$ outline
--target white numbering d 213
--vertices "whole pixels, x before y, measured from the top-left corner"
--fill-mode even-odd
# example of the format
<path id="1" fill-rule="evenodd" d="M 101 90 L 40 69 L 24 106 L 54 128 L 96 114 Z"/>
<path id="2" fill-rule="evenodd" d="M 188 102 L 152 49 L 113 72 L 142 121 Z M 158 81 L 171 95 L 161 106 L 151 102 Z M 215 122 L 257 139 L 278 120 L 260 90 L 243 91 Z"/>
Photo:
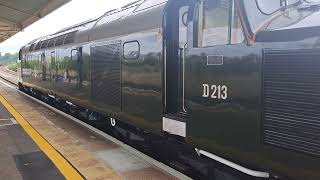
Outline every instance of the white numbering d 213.
<path id="1" fill-rule="evenodd" d="M 215 99 L 219 99 L 226 100 L 228 97 L 228 89 L 226 85 L 216 85 L 202 84 L 203 86 L 203 93 L 202 97 Z"/>

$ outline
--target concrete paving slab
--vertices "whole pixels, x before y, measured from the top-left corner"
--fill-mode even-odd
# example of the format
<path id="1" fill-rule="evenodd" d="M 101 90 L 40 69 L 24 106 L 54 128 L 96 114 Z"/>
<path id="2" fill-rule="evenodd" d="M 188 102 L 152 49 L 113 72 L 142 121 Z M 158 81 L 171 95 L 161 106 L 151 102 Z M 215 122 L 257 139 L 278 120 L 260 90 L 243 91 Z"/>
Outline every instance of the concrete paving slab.
<path id="1" fill-rule="evenodd" d="M 7 127 L 9 136 L 10 136 L 11 142 L 14 143 L 18 152 L 17 154 L 23 154 L 27 153 L 40 151 L 38 147 L 29 137 L 22 129 L 20 126 L 16 125 L 17 126 L 9 126 Z"/>
<path id="2" fill-rule="evenodd" d="M 96 153 L 96 156 L 103 161 L 104 161 L 108 164 L 115 170 L 118 172 L 122 173 L 125 172 L 130 171 L 147 168 L 151 166 L 147 164 L 136 157 L 132 155 L 120 148 L 117 148 L 115 149 L 103 151 Z"/>
<path id="3" fill-rule="evenodd" d="M 60 180 L 64 178 L 57 168 L 54 165 L 39 149 L 38 147 L 29 137 L 18 124 L 13 124 L 9 125 L 0 127 L 0 146 L 1 144 L 0 153 L 0 179 L 11 180 L 36 180 L 41 179 Z M 0 103 L 0 107 L 2 106 Z"/>
<path id="4" fill-rule="evenodd" d="M 0 151 L 0 179 L 15 180 L 22 180 L 22 177 L 19 171 L 16 167 L 16 166 L 15 162 L 13 158 L 13 154 L 17 154 L 18 152 L 16 148 L 15 149 L 15 144 L 10 140 L 10 136 L 6 127 L 2 127 L 0 130 L 0 142 L 1 146 Z"/>
<path id="5" fill-rule="evenodd" d="M 50 180 L 63 180 L 65 179 L 62 175 L 56 168 L 52 162 L 40 151 L 39 151 L 28 153 L 24 154 L 16 155 L 13 156 L 15 160 L 17 167 L 19 170 L 24 180 L 45 180 L 43 179 Z"/>
<path id="6" fill-rule="evenodd" d="M 0 106 L 0 119 L 6 119 L 11 118 L 11 116 L 9 112 L 2 106 Z"/>

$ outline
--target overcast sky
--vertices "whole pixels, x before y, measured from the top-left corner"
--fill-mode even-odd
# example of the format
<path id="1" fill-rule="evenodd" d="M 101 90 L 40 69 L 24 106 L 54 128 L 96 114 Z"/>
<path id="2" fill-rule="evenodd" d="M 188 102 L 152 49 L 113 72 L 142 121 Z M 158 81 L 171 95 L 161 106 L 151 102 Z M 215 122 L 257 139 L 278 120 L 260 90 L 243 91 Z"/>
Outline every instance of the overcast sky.
<path id="1" fill-rule="evenodd" d="M 119 8 L 124 5 L 131 2 L 136 0 L 72 0 L 72 1 L 61 7 L 45 17 L 36 22 L 22 31 L 18 33 L 4 42 L 0 44 L 0 52 L 3 54 L 7 52 L 13 53 L 19 51 L 20 47 L 39 37 L 53 33 L 61 29 L 86 20 L 96 18 L 102 15 L 107 11 L 112 9 Z"/>

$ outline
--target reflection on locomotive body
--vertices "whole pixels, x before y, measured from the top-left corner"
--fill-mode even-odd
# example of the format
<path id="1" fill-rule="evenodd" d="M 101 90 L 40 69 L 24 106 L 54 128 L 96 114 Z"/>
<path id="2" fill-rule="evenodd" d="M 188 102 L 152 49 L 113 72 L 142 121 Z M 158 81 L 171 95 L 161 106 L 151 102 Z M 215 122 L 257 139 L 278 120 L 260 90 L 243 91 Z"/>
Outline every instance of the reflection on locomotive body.
<path id="1" fill-rule="evenodd" d="M 166 163 L 187 173 L 196 172 L 202 175 L 196 178 L 226 179 L 279 178 L 314 180 L 320 180 L 320 90 L 320 47 L 320 6 L 318 1 L 244 0 L 140 0 L 116 10 L 108 12 L 100 18 L 72 26 L 48 36 L 36 39 L 22 48 L 20 52 L 22 80 L 19 85 L 21 89 L 37 96 L 67 112 L 81 118 L 85 121 L 130 143 L 134 143 L 160 157 L 168 157 Z M 232 171 L 227 175 L 221 172 L 226 169 Z M 54 95 L 55 99 L 48 98 L 48 94 Z M 152 148 L 145 148 L 148 143 Z"/>

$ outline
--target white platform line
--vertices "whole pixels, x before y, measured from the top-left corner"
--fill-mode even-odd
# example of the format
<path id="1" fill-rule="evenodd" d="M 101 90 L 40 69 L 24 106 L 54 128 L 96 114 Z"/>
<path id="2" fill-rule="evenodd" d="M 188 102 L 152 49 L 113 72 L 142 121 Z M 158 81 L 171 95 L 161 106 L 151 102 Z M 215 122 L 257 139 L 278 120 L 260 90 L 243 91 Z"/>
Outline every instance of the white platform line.
<path id="1" fill-rule="evenodd" d="M 14 124 L 17 124 L 16 120 L 13 118 L 9 118 L 5 119 L 0 119 L 0 121 L 10 121 Z"/>
<path id="2" fill-rule="evenodd" d="M 0 127 L 8 126 L 15 125 L 14 123 L 10 123 L 6 124 L 1 124 Z"/>
<path id="3" fill-rule="evenodd" d="M 7 121 L 12 119 L 8 118 L 6 119 L 0 119 L 0 121 Z"/>

